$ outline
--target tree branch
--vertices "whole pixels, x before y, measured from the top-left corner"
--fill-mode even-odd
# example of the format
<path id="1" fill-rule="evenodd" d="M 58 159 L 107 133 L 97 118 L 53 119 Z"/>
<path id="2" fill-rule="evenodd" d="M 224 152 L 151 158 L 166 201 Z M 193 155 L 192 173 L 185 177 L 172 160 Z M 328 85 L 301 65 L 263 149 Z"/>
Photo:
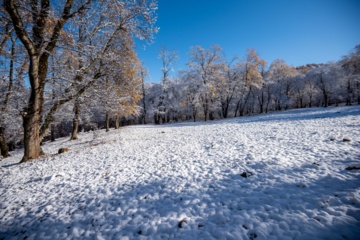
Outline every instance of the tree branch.
<path id="1" fill-rule="evenodd" d="M 10 16 L 14 26 L 17 35 L 25 47 L 28 52 L 29 56 L 34 56 L 37 54 L 37 50 L 34 44 L 28 35 L 25 29 L 21 18 L 15 5 L 14 0 L 4 0 L 4 6 L 6 10 Z"/>
<path id="2" fill-rule="evenodd" d="M 62 16 L 57 22 L 54 28 L 53 33 L 49 42 L 46 48 L 45 49 L 45 54 L 49 54 L 55 47 L 59 36 L 62 29 L 67 20 L 71 18 L 84 11 L 87 5 L 91 3 L 91 0 L 89 0 L 82 5 L 78 10 L 73 13 L 70 14 L 71 8 L 73 4 L 73 0 L 67 0 L 63 11 Z"/>

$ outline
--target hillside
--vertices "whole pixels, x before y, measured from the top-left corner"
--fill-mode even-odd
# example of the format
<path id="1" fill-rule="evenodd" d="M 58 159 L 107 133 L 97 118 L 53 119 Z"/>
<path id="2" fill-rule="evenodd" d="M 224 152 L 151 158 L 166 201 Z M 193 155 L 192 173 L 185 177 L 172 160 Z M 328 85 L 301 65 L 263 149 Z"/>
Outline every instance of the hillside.
<path id="1" fill-rule="evenodd" d="M 294 239 L 356 239 L 360 234 L 360 170 L 344 170 L 350 166 L 360 166 L 360 106 L 349 107 L 302 109 L 271 114 L 202 123 L 185 123 L 156 126 L 152 125 L 132 126 L 108 132 L 102 131 L 79 134 L 80 140 L 71 142 L 66 138 L 47 143 L 42 147 L 48 156 L 39 160 L 16 165 L 21 159 L 22 151 L 12 152 L 12 157 L 0 161 L 0 239 Z M 69 148 L 69 152 L 57 154 L 60 147 Z"/>

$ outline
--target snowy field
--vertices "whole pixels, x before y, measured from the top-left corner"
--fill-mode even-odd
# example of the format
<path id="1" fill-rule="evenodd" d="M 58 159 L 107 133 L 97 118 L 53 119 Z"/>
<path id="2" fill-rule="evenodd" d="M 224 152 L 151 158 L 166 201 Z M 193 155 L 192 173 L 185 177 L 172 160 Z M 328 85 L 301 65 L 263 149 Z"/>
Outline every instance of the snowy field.
<path id="1" fill-rule="evenodd" d="M 42 147 L 48 156 L 39 160 L 22 164 L 15 164 L 22 158 L 22 151 L 12 152 L 12 157 L 0 161 L 0 239 L 307 239 L 360 239 L 360 170 L 344 170 L 350 166 L 360 166 L 360 106 L 348 107 L 304 109 L 257 116 L 202 123 L 187 123 L 156 126 L 151 125 L 126 127 L 119 130 L 101 131 L 80 134 L 80 141 L 70 141 L 66 138 L 47 143 Z M 70 148 L 68 153 L 56 154 L 60 147 Z"/>

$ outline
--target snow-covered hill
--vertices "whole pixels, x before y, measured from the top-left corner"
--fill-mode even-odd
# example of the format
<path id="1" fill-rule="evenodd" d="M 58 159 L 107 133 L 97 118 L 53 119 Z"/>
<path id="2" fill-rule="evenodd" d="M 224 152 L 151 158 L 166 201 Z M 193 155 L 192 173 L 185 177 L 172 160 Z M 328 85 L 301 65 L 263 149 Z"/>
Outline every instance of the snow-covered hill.
<path id="1" fill-rule="evenodd" d="M 360 170 L 344 170 L 349 166 L 360 166 L 360 106 L 349 107 L 305 109 L 258 116 L 240 118 L 204 123 L 188 123 L 157 126 L 133 126 L 107 132 L 102 131 L 80 134 L 80 141 L 71 141 L 67 138 L 43 145 L 44 151 L 48 154 L 45 158 L 24 164 L 16 164 L 21 158 L 22 151 L 12 153 L 12 157 L 0 161 L 0 239 L 310 239 L 360 239 Z M 68 153 L 56 154 L 60 147 L 70 148 Z"/>

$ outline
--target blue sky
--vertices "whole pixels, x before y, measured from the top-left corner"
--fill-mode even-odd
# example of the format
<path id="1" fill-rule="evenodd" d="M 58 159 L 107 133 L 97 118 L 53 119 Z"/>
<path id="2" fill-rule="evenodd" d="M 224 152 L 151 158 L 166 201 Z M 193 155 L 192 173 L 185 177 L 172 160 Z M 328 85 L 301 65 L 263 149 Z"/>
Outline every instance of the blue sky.
<path id="1" fill-rule="evenodd" d="M 144 50 L 143 45 L 138 43 L 137 49 L 139 58 L 145 63 L 150 75 L 147 81 L 158 82 L 161 77 L 161 62 L 158 56 L 158 50 L 163 46 L 170 50 L 178 50 L 180 59 L 175 65 L 173 75 L 180 69 L 185 69 L 190 47 L 198 45 L 208 49 L 211 45 L 217 44 L 222 47 L 228 58 L 237 54 L 241 59 L 245 54 L 246 48 L 255 48 L 260 55 L 269 63 L 278 58 L 283 59 L 290 65 L 297 66 L 309 63 L 324 63 L 338 60 L 360 43 L 360 0 L 158 0 L 158 20 L 157 25 L 161 29 L 155 36 L 155 43 L 149 46 Z"/>

